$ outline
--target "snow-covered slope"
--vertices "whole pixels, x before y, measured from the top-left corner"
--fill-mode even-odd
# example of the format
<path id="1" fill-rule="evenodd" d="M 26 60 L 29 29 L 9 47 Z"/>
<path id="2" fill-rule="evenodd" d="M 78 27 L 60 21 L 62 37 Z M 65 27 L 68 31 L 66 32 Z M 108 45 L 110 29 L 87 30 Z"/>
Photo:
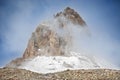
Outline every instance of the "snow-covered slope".
<path id="1" fill-rule="evenodd" d="M 71 56 L 38 56 L 33 59 L 26 60 L 23 64 L 22 62 L 22 64 L 19 68 L 25 69 L 36 72 L 41 73 L 50 73 L 62 71 L 69 69 L 73 69 L 71 70 L 76 69 L 96 69 L 103 68 L 107 68 L 109 67 L 104 65 L 107 63 L 102 63 L 102 64 L 99 62 L 95 62 L 99 60 L 94 60 L 96 59 L 92 57 L 91 59 L 90 57 L 83 55 L 85 56 L 81 55 L 80 54 L 80 53 L 71 52 Z"/>

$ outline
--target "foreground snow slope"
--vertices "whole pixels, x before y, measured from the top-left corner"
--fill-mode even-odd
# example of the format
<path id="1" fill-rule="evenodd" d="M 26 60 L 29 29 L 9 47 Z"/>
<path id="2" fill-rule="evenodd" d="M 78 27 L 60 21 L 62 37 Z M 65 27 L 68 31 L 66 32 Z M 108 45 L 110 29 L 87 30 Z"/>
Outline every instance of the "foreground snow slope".
<path id="1" fill-rule="evenodd" d="M 38 56 L 32 59 L 27 60 L 23 63 L 22 64 L 19 68 L 25 69 L 36 72 L 41 73 L 50 73 L 62 71 L 69 69 L 93 69 L 106 68 L 110 68 L 108 64 L 104 63 L 101 64 L 100 60 L 95 59 L 95 57 L 91 57 L 93 58 L 83 55 L 85 56 L 81 55 L 80 54 L 80 53 L 71 52 L 71 56 L 48 56 L 50 57 L 46 56 Z"/>

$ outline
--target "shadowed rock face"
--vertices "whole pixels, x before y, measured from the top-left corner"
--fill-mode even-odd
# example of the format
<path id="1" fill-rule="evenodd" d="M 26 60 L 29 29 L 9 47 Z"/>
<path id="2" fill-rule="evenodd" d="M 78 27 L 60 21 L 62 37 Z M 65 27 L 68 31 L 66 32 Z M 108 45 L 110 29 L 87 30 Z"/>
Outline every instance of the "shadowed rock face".
<path id="1" fill-rule="evenodd" d="M 77 12 L 69 7 L 68 7 L 62 12 L 60 12 L 55 15 L 53 19 L 53 21 L 44 23 L 41 23 L 32 34 L 31 38 L 30 38 L 26 49 L 24 53 L 22 58 L 17 58 L 19 59 L 14 60 L 9 64 L 6 66 L 10 66 L 12 63 L 14 66 L 14 63 L 18 65 L 20 65 L 23 60 L 24 62 L 24 59 L 31 58 L 39 55 L 40 56 L 44 55 L 47 56 L 63 56 L 68 55 L 69 51 L 69 47 L 72 46 L 72 38 L 70 34 L 70 30 L 69 32 L 66 27 L 69 27 L 68 24 L 78 25 L 78 26 L 82 27 L 86 26 L 86 23 L 85 22 L 80 16 Z M 62 33 L 62 37 L 61 35 Z M 59 32 L 60 31 L 62 32 Z"/>

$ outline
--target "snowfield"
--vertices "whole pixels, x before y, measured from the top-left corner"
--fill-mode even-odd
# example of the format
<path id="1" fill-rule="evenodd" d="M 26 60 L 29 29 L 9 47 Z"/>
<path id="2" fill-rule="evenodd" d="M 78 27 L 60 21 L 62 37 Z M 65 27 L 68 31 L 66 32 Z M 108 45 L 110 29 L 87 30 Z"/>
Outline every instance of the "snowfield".
<path id="1" fill-rule="evenodd" d="M 80 55 L 80 53 L 71 52 L 71 55 L 69 56 L 38 56 L 32 59 L 27 60 L 24 62 L 22 64 L 19 68 L 26 69 L 34 72 L 41 73 L 51 73 L 63 71 L 69 69 L 73 70 L 78 69 L 92 69 L 107 68 L 111 68 L 109 64 L 100 60 L 98 60 L 98 58 Z"/>

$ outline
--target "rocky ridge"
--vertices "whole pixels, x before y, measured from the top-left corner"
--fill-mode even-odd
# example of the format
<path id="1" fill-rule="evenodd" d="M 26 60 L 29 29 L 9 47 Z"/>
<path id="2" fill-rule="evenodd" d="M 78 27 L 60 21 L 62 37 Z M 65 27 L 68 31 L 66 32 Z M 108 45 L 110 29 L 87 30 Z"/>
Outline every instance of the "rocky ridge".
<path id="1" fill-rule="evenodd" d="M 8 68 L 1 68 L 0 71 L 0 80 L 120 80 L 120 70 L 103 69 L 95 69 L 83 70 L 85 69 L 77 70 L 68 70 L 61 72 L 54 73 L 44 74 L 40 74 L 26 70 L 22 69 Z"/>

